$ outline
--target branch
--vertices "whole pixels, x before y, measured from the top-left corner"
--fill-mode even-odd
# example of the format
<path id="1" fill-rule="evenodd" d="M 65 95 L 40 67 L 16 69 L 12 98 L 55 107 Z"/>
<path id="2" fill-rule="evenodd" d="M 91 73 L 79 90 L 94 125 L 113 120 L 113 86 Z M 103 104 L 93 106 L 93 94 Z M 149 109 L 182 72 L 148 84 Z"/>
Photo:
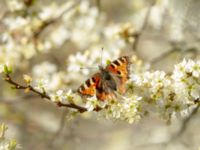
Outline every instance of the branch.
<path id="1" fill-rule="evenodd" d="M 146 28 L 148 24 L 148 20 L 151 12 L 152 7 L 155 3 L 156 2 L 151 2 L 150 6 L 149 6 L 145 16 L 144 21 L 141 28 L 139 32 L 133 35 L 133 36 L 135 39 L 135 40 L 132 47 L 134 51 L 137 51 L 137 47 L 141 36 L 143 32 Z"/>
<path id="2" fill-rule="evenodd" d="M 174 43 L 170 43 L 171 45 L 171 49 L 170 49 L 167 51 L 163 53 L 159 56 L 151 60 L 150 62 L 152 65 L 157 63 L 171 55 L 172 53 L 179 52 L 183 55 L 188 52 L 193 52 L 194 57 L 198 55 L 198 50 L 194 48 L 188 48 L 187 50 L 183 50 L 178 44 Z"/>
<path id="3" fill-rule="evenodd" d="M 180 128 L 178 132 L 171 138 L 169 142 L 172 141 L 176 140 L 176 139 L 182 135 L 186 130 L 188 126 L 189 123 L 195 114 L 197 113 L 200 106 L 200 104 L 198 101 L 197 105 L 192 111 L 189 116 L 188 116 L 183 120 Z"/>
<path id="4" fill-rule="evenodd" d="M 46 28 L 59 20 L 64 14 L 68 12 L 72 9 L 78 4 L 80 3 L 80 0 L 77 0 L 73 5 L 65 10 L 60 14 L 58 16 L 54 18 L 48 19 L 50 20 L 45 20 L 42 24 L 38 29 L 38 30 L 35 31 L 33 35 L 33 38 L 36 39 L 39 37 Z"/>
<path id="5" fill-rule="evenodd" d="M 100 13 L 101 11 L 101 0 L 96 0 L 96 6 L 98 9 Z"/>
<path id="6" fill-rule="evenodd" d="M 53 147 L 54 145 L 54 143 L 55 141 L 62 132 L 65 126 L 66 120 L 66 116 L 68 112 L 67 110 L 64 110 L 61 116 L 60 123 L 59 122 L 59 127 L 50 140 L 49 139 L 48 145 L 49 147 Z"/>
<path id="7" fill-rule="evenodd" d="M 143 147 L 156 146 L 160 146 L 165 147 L 171 143 L 172 142 L 178 139 L 179 139 L 180 136 L 185 132 L 187 128 L 189 123 L 194 115 L 198 112 L 198 110 L 200 107 L 200 103 L 199 99 L 195 102 L 197 103 L 197 107 L 195 107 L 188 117 L 183 120 L 182 123 L 182 124 L 178 132 L 174 135 L 168 140 L 163 142 L 157 143 L 147 143 L 135 146 L 138 147 Z"/>
<path id="8" fill-rule="evenodd" d="M 23 90 L 27 90 L 32 92 L 40 96 L 42 97 L 40 98 L 44 98 L 50 101 L 52 101 L 51 97 L 45 92 L 41 92 L 37 90 L 33 87 L 30 85 L 26 85 L 26 86 L 18 84 L 18 83 L 13 80 L 12 79 L 10 75 L 8 74 L 6 74 L 6 76 L 4 80 L 10 84 L 15 86 L 13 87 L 16 89 Z M 61 102 L 54 102 L 56 103 L 58 107 L 66 107 L 75 109 L 81 113 L 86 112 L 87 110 L 87 108 L 80 106 L 77 105 L 72 103 L 68 104 L 65 104 Z M 98 107 L 93 111 L 98 111 L 102 109 Z"/>

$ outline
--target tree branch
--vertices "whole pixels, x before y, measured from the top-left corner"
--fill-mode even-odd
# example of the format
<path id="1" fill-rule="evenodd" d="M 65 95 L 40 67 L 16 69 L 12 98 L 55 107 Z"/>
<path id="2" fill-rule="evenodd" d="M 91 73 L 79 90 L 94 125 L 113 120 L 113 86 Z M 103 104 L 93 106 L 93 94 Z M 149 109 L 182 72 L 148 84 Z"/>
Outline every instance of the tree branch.
<path id="1" fill-rule="evenodd" d="M 59 127 L 50 140 L 49 139 L 48 146 L 50 147 L 54 147 L 54 143 L 55 141 L 59 136 L 62 132 L 65 126 L 66 120 L 66 116 L 68 112 L 67 110 L 64 110 L 61 116 L 60 123 L 59 122 Z"/>
<path id="2" fill-rule="evenodd" d="M 37 90 L 33 87 L 30 85 L 26 85 L 26 86 L 18 84 L 18 83 L 13 80 L 9 74 L 6 74 L 6 76 L 4 80 L 10 84 L 14 86 L 13 88 L 21 90 L 27 90 L 32 92 L 40 96 L 42 97 L 40 98 L 44 98 L 50 101 L 52 101 L 51 97 L 45 92 L 41 92 Z M 75 109 L 81 113 L 86 112 L 87 110 L 87 108 L 80 106 L 77 105 L 72 103 L 68 104 L 65 104 L 61 102 L 54 102 L 56 103 L 58 107 L 66 107 L 70 108 Z M 98 111 L 102 109 L 98 107 L 95 109 L 94 110 L 94 111 Z"/>
<path id="3" fill-rule="evenodd" d="M 80 3 L 80 0 L 77 0 L 73 5 L 65 10 L 60 14 L 56 17 L 54 18 L 52 18 L 48 20 L 43 21 L 42 25 L 34 32 L 33 37 L 35 39 L 37 39 L 47 27 L 58 21 L 63 15 L 73 9 L 76 5 Z"/>
<path id="4" fill-rule="evenodd" d="M 151 2 L 150 6 L 149 6 L 144 19 L 142 26 L 139 32 L 134 34 L 133 36 L 135 39 L 135 40 L 132 47 L 134 51 L 137 51 L 137 47 L 140 39 L 143 32 L 146 28 L 148 24 L 148 20 L 151 12 L 152 7 L 155 3 L 156 2 Z"/>
<path id="5" fill-rule="evenodd" d="M 174 141 L 175 140 L 183 134 L 187 128 L 189 123 L 195 114 L 197 113 L 200 106 L 200 104 L 198 100 L 197 105 L 192 111 L 189 116 L 188 116 L 182 121 L 181 126 L 179 130 L 170 140 L 170 141 Z"/>

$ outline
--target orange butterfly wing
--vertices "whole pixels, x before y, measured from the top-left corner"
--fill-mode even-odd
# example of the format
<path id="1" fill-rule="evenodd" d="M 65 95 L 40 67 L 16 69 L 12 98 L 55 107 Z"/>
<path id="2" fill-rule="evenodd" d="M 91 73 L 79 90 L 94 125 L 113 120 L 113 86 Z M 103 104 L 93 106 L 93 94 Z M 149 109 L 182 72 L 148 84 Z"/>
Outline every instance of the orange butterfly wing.
<path id="1" fill-rule="evenodd" d="M 83 96 L 90 97 L 94 96 L 95 94 L 97 98 L 97 99 L 103 101 L 107 99 L 112 97 L 113 95 L 113 94 L 110 90 L 109 92 L 104 89 L 106 88 L 102 86 L 104 81 L 103 81 L 101 77 L 101 73 L 97 73 L 95 74 L 90 78 L 83 83 L 85 84 L 83 84 L 78 88 L 77 92 Z"/>
<path id="2" fill-rule="evenodd" d="M 106 93 L 102 86 L 101 82 L 104 82 L 101 79 L 101 74 L 99 73 L 97 73 L 92 76 L 92 77 L 85 81 L 85 83 L 80 86 L 77 91 L 77 92 L 83 96 L 86 96 L 91 97 L 95 95 L 96 95 L 97 99 L 98 99 L 102 101 L 107 99 L 111 97 L 112 93 Z"/>
<path id="3" fill-rule="evenodd" d="M 78 89 L 77 92 L 84 96 L 94 96 L 96 93 L 96 88 L 99 83 L 100 79 L 100 73 L 97 73 L 95 74 L 90 78 L 83 83 Z"/>
<path id="4" fill-rule="evenodd" d="M 125 83 L 129 78 L 129 74 L 130 62 L 130 58 L 127 56 L 123 56 L 119 58 L 110 63 L 106 68 L 106 70 L 110 71 L 115 77 L 118 87 L 118 92 L 122 93 L 121 94 L 125 93 Z"/>

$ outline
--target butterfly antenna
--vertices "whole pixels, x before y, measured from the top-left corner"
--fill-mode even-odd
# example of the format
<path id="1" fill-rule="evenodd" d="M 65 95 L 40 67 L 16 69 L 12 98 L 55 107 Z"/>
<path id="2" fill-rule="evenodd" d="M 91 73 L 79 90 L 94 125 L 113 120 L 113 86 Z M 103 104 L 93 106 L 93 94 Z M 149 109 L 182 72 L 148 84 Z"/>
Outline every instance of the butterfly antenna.
<path id="1" fill-rule="evenodd" d="M 80 67 L 80 69 L 97 69 L 97 67 Z"/>
<path id="2" fill-rule="evenodd" d="M 103 57 L 103 52 L 104 48 L 102 48 L 101 53 L 101 68 L 103 65 L 103 59 L 102 61 Z"/>

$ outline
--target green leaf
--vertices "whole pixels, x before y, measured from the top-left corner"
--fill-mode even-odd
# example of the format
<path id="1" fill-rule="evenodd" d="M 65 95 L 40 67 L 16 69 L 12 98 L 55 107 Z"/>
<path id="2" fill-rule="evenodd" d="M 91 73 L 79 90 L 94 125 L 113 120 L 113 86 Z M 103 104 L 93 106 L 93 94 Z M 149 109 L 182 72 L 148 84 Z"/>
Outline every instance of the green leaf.
<path id="1" fill-rule="evenodd" d="M 9 141 L 8 150 L 14 150 L 16 148 L 17 144 L 16 140 L 11 140 Z"/>
<path id="2" fill-rule="evenodd" d="M 5 138 L 5 133 L 8 128 L 3 122 L 0 126 L 0 140 L 1 140 Z"/>
<path id="3" fill-rule="evenodd" d="M 10 66 L 4 65 L 4 73 L 7 74 L 11 74 L 12 72 L 12 67 Z"/>
<path id="4" fill-rule="evenodd" d="M 106 65 L 108 65 L 112 63 L 110 62 L 112 61 L 108 60 L 106 61 Z"/>

